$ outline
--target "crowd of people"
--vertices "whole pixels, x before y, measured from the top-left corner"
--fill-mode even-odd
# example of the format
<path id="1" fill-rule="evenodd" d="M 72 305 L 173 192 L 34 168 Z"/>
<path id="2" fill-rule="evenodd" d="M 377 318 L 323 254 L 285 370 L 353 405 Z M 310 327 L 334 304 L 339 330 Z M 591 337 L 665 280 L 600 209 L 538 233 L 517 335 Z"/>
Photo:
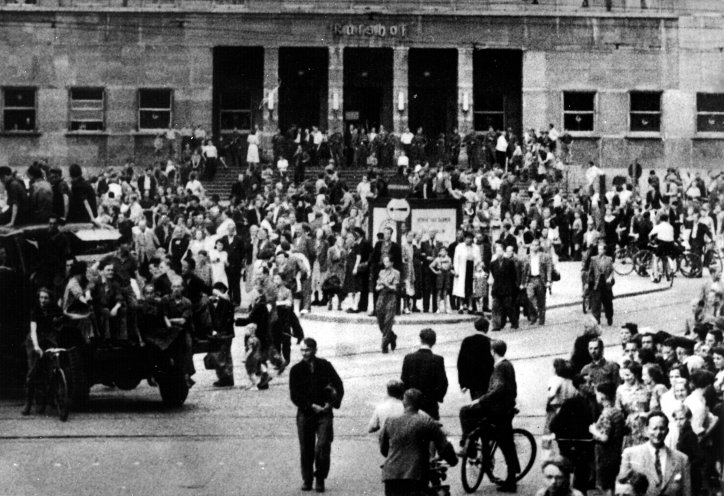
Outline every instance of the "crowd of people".
<path id="1" fill-rule="evenodd" d="M 133 162 L 86 177 L 81 166 L 71 164 L 67 181 L 62 169 L 36 161 L 25 172 L 0 166 L 0 182 L 3 186 L 0 224 L 13 229 L 33 222 L 50 226 L 38 243 L 42 261 L 34 277 L 39 291 L 28 341 L 28 401 L 23 412 L 30 413 L 37 357 L 54 342 L 53 320 L 60 314 L 76 320 L 86 339 L 169 346 L 168 336 L 145 330 L 170 329 L 185 336 L 188 351 L 195 340 L 217 339 L 223 344 L 208 360 L 217 371 L 219 388 L 234 385 L 230 347 L 236 310 L 250 311 L 235 324 L 245 327 L 245 364 L 252 386 L 267 389 L 272 365 L 280 375 L 290 361 L 291 339 L 305 339 L 299 317 L 317 306 L 376 315 L 382 336 L 382 352 L 396 349 L 394 318 L 398 313 L 429 312 L 491 313 L 491 329 L 518 328 L 521 312 L 532 324 L 545 325 L 547 292 L 560 275 L 560 261 L 581 261 L 582 287 L 596 324 L 613 322 L 613 259 L 616 247 L 636 242 L 643 246 L 655 235 L 665 256 L 674 241 L 682 239 L 701 255 L 708 243 L 720 245 L 724 231 L 724 175 L 668 170 L 662 179 L 652 170 L 647 183 L 617 175 L 605 191 L 599 178 L 604 172 L 592 162 L 585 166 L 583 183 L 566 192 L 560 180 L 570 159 L 571 139 L 551 125 L 548 130 L 530 130 L 520 139 L 511 130 L 461 136 L 455 130 L 431 143 L 421 130 L 395 135 L 384 130 L 351 128 L 345 136 L 295 128 L 272 137 L 271 160 L 266 161 L 258 128 L 247 137 L 246 161 L 237 135 L 230 139 L 236 151 L 198 129 L 182 139 L 179 152 L 174 135 L 156 138 L 156 164 L 140 169 Z M 665 410 L 685 396 L 696 436 L 710 433 L 698 399 L 716 383 L 704 369 L 718 366 L 719 401 L 721 388 L 721 333 L 713 332 L 714 345 L 701 338 L 703 326 L 722 316 L 724 291 L 714 267 L 686 325 L 703 342 L 690 357 L 704 360 L 704 366 L 685 372 L 665 355 L 666 343 L 658 334 L 651 354 L 644 349 L 645 332 L 623 344 L 642 342 L 620 369 L 602 359 L 601 339 L 590 341 L 591 353 L 572 357 L 573 371 L 588 377 L 582 384 L 561 364 L 560 387 L 572 397 L 552 396 L 550 409 L 561 408 L 580 393 L 590 402 L 591 426 L 583 437 L 595 441 L 596 450 L 573 446 L 571 450 L 606 451 L 609 465 L 596 467 L 597 484 L 607 490 L 614 487 L 622 448 L 638 444 L 652 427 L 666 421 L 684 433 L 686 410 Z M 463 214 L 455 239 L 441 239 L 437 232 L 417 232 L 400 223 L 398 240 L 388 227 L 379 233 L 369 232 L 369 201 L 389 196 L 391 185 L 411 198 L 461 200 Z M 75 259 L 61 228 L 64 223 L 90 223 L 120 232 L 118 252 L 90 265 Z M 244 167 L 225 198 L 206 194 L 202 180 L 212 180 L 217 167 Z M 480 394 L 460 418 L 465 427 L 477 419 L 487 394 L 487 381 L 468 388 Z M 427 382 L 405 387 L 419 389 L 407 403 L 436 415 Z M 672 393 L 661 394 L 661 415 L 643 417 L 646 392 L 670 386 Z M 348 185 L 340 179 L 339 169 L 354 165 L 365 169 L 360 184 Z M 587 457 L 575 452 L 575 487 L 586 489 L 591 482 L 579 462 Z M 642 386 L 644 378 L 658 376 L 651 364 L 660 366 L 661 388 Z M 710 464 L 702 461 L 700 479 L 692 472 L 692 484 L 703 483 Z M 315 178 L 305 173 L 306 165 L 327 164 Z M 504 426 L 513 421 L 508 409 L 495 419 Z M 193 384 L 193 361 L 187 352 L 188 385 Z M 687 385 L 668 379 L 671 370 L 678 370 Z M 706 393 L 706 412 L 716 412 L 716 402 Z M 504 359 L 505 345 L 495 345 L 498 361 Z M 632 163 L 632 177 L 637 178 L 641 167 Z M 560 462 L 545 470 L 566 470 Z M 550 419 L 552 433 L 560 412 Z M 503 371 L 499 383 L 510 383 Z M 468 160 L 459 160 L 464 146 Z"/>

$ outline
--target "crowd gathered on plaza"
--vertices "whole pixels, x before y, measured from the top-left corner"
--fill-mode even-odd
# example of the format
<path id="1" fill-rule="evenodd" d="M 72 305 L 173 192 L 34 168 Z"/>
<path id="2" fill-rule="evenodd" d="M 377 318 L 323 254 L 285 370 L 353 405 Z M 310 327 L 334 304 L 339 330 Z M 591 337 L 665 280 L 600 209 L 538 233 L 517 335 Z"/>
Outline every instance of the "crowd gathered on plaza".
<path id="1" fill-rule="evenodd" d="M 504 342 L 485 337 L 487 330 L 518 329 L 521 312 L 531 325 L 545 325 L 547 292 L 560 276 L 559 263 L 580 260 L 582 291 L 590 302 L 590 317 L 570 360 L 557 360 L 548 395 L 546 430 L 559 439 L 560 452 L 542 465 L 548 486 L 539 495 L 574 495 L 593 487 L 625 495 L 713 495 L 712 476 L 722 463 L 719 422 L 724 381 L 724 283 L 713 266 L 681 329 L 647 330 L 629 322 L 620 329 L 624 357 L 619 364 L 605 359 L 600 334 L 601 317 L 613 325 L 614 249 L 632 242 L 645 248 L 656 237 L 659 256 L 670 254 L 679 239 L 700 255 L 709 244 L 720 247 L 724 230 L 724 173 L 702 174 L 670 169 L 661 177 L 652 170 L 644 187 L 639 164 L 631 164 L 632 177 L 617 176 L 601 191 L 603 170 L 592 163 L 582 166 L 583 183 L 570 190 L 563 180 L 572 160 L 574 141 L 551 125 L 546 129 L 526 131 L 523 138 L 504 130 L 462 135 L 455 130 L 429 139 L 421 129 L 396 135 L 385 130 L 350 128 L 346 135 L 294 127 L 271 138 L 271 154 L 265 155 L 258 127 L 243 140 L 240 132 L 217 140 L 196 125 L 180 136 L 171 130 L 154 139 L 155 165 L 107 167 L 89 177 L 73 163 L 67 173 L 40 160 L 24 171 L 0 166 L 0 180 L 5 188 L 0 224 L 14 229 L 29 224 L 49 225 L 38 241 L 40 264 L 33 278 L 39 294 L 27 341 L 29 372 L 25 415 L 31 412 L 38 359 L 44 349 L 57 345 L 56 316 L 73 318 L 87 341 L 123 342 L 131 346 L 170 346 L 169 336 L 185 335 L 188 384 L 193 385 L 192 343 L 217 339 L 220 348 L 207 357 L 221 387 L 234 386 L 231 344 L 235 328 L 244 327 L 245 365 L 252 388 L 268 389 L 272 367 L 280 375 L 289 364 L 292 339 L 300 343 L 304 360 L 291 368 L 290 387 L 298 415 L 304 489 L 323 489 L 328 470 L 333 408 L 340 405 L 344 386 L 329 362 L 316 357 L 316 341 L 305 336 L 299 317 L 317 308 L 375 315 L 380 328 L 382 353 L 396 350 L 395 316 L 413 312 L 478 313 L 477 334 L 463 341 L 458 364 L 460 386 L 470 392 L 472 402 L 460 411 L 463 439 L 483 416 L 495 420 L 510 473 L 500 490 L 516 491 L 512 425 L 517 387 Z M 442 359 L 433 354 L 435 331 L 421 331 L 421 351 L 406 356 L 400 381 L 390 384 L 390 398 L 372 423 L 379 429 L 387 494 L 416 494 L 424 483 L 427 460 L 421 438 L 446 447 L 445 435 L 434 422 L 448 386 Z M 460 200 L 463 214 L 454 239 L 441 239 L 436 232 L 415 232 L 400 224 L 398 240 L 392 228 L 370 233 L 369 203 L 402 191 L 410 198 Z M 62 225 L 88 222 L 120 233 L 118 251 L 90 265 L 75 258 Z M 206 195 L 203 181 L 212 180 L 218 168 L 239 169 L 228 196 Z M 351 166 L 364 171 L 359 184 L 347 185 L 339 172 Z M 324 169 L 310 178 L 306 168 Z M 6 254 L 0 249 L 0 265 L 6 266 Z M 400 454 L 412 445 L 421 452 Z"/>

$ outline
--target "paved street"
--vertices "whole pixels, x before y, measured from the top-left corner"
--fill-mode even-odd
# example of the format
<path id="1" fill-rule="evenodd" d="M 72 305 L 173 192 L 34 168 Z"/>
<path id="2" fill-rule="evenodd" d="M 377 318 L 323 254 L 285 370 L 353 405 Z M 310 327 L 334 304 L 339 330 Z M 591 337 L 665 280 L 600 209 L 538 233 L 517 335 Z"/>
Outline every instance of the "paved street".
<path id="1" fill-rule="evenodd" d="M 212 371 L 203 370 L 202 355 L 196 356 L 197 382 L 182 410 L 163 411 L 157 390 L 144 385 L 131 392 L 93 388 L 89 412 L 72 413 L 67 424 L 52 417 L 20 417 L 20 400 L 0 403 L 0 496 L 45 495 L 299 495 L 298 449 L 294 419 L 295 412 L 288 395 L 288 372 L 273 381 L 269 391 L 244 391 L 247 382 L 241 362 L 241 339 L 237 339 L 234 348 L 237 387 L 218 391 L 210 385 L 216 379 Z M 346 393 L 342 408 L 336 414 L 332 466 L 327 493 L 351 495 L 383 493 L 378 470 L 381 461 L 375 436 L 366 435 L 366 424 L 374 405 L 384 397 L 386 380 L 399 376 L 403 354 L 416 348 L 419 326 L 398 326 L 400 349 L 386 356 L 379 353 L 379 330 L 370 324 L 344 325 L 329 322 L 303 321 L 307 334 L 320 342 L 319 356 L 331 359 L 345 382 Z M 580 331 L 581 314 L 579 305 L 550 310 L 545 328 L 523 325 L 519 331 L 506 330 L 495 334 L 508 342 L 510 355 L 518 374 L 520 415 L 516 423 L 540 436 L 543 424 L 545 384 L 552 371 L 552 358 L 569 354 L 573 337 Z M 617 300 L 614 327 L 605 328 L 604 338 L 608 344 L 617 343 L 618 325 L 626 321 L 678 333 L 689 306 L 689 300 L 702 281 L 678 278 L 672 290 Z M 469 323 L 433 326 L 438 333 L 436 352 L 444 354 L 451 386 L 441 409 L 444 426 L 457 442 L 459 431 L 457 412 L 466 399 L 457 387 L 455 363 L 460 340 L 473 330 Z M 537 466 L 521 484 L 519 494 L 531 495 L 541 482 Z M 454 494 L 462 494 L 458 467 L 453 468 L 448 479 Z M 480 494 L 494 494 L 492 488 L 484 481 Z M 616 346 L 606 349 L 610 358 L 619 355 Z M 293 363 L 299 359 L 298 347 L 293 348 Z"/>

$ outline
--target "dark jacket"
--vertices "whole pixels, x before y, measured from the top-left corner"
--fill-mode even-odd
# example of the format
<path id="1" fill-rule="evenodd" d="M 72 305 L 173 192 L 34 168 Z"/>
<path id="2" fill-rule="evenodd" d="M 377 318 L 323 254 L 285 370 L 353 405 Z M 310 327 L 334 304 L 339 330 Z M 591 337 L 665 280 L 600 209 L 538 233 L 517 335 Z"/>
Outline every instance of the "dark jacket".
<path id="1" fill-rule="evenodd" d="M 517 294 L 519 284 L 518 281 L 519 277 L 515 261 L 504 257 L 500 257 L 491 263 L 491 270 L 494 280 L 491 293 L 493 297 L 509 297 Z"/>
<path id="2" fill-rule="evenodd" d="M 228 254 L 228 262 L 230 267 L 241 267 L 244 262 L 244 240 L 239 236 L 235 234 L 230 243 L 228 235 L 220 238 L 224 249 Z"/>
<path id="3" fill-rule="evenodd" d="M 398 243 L 391 241 L 391 245 L 388 253 L 390 255 L 393 266 L 396 270 L 401 271 L 402 267 L 402 258 L 401 249 Z M 373 273 L 377 273 L 381 269 L 382 247 L 383 242 L 380 241 L 375 244 L 370 263 Z"/>
<path id="4" fill-rule="evenodd" d="M 448 385 L 443 356 L 434 355 L 430 349 L 423 348 L 415 352 L 406 355 L 403 361 L 401 379 L 406 389 L 415 388 L 423 392 L 423 399 L 420 408 L 435 419 L 439 419 L 439 408 L 438 403 L 442 402 L 447 391 Z"/>
<path id="5" fill-rule="evenodd" d="M 462 341 L 457 363 L 458 375 L 458 380 L 461 388 L 466 388 L 478 391 L 486 392 L 493 369 L 493 358 L 491 354 L 491 341 L 486 335 L 478 333 L 467 337 Z"/>
<path id="6" fill-rule="evenodd" d="M 344 387 L 341 379 L 330 362 L 324 359 L 316 357 L 313 359 L 314 371 L 312 372 L 308 363 L 304 361 L 300 361 L 291 368 L 289 381 L 291 401 L 295 404 L 302 413 L 309 414 L 313 413 L 312 405 L 316 404 L 320 406 L 330 403 L 335 408 L 339 408 L 344 394 Z M 334 395 L 330 394 L 329 386 L 334 389 Z"/>
<path id="7" fill-rule="evenodd" d="M 494 366 L 489 385 L 488 390 L 479 400 L 479 402 L 484 411 L 488 412 L 492 415 L 507 415 L 511 414 L 516 405 L 517 391 L 517 386 L 514 368 L 511 362 L 504 358 Z"/>
<path id="8" fill-rule="evenodd" d="M 260 340 L 260 349 L 263 351 L 267 350 L 271 342 L 269 324 L 270 314 L 265 302 L 257 302 L 252 308 L 249 314 L 246 318 L 237 318 L 235 322 L 237 326 L 245 326 L 253 323 L 258 327 L 254 335 Z"/>
<path id="9" fill-rule="evenodd" d="M 220 337 L 234 337 L 234 306 L 227 298 L 218 298 L 216 304 L 212 303 L 210 306 L 213 324 L 213 328 Z"/>

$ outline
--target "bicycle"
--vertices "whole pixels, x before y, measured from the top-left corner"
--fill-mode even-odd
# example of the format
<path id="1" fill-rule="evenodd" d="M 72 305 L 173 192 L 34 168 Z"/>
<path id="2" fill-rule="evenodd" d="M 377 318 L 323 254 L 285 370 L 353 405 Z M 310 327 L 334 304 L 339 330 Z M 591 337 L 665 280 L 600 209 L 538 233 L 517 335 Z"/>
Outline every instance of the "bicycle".
<path id="1" fill-rule="evenodd" d="M 428 475 L 428 488 L 427 493 L 431 496 L 450 496 L 451 494 L 449 485 L 443 483 L 447 478 L 448 464 L 438 457 L 434 457 L 430 459 Z"/>
<path id="2" fill-rule="evenodd" d="M 717 266 L 720 273 L 722 269 L 722 258 L 719 252 L 713 243 L 707 243 L 705 250 L 701 254 L 686 250 L 681 256 L 680 270 L 683 275 L 688 278 L 701 277 L 704 267 L 708 267 L 711 273 L 711 266 Z"/>
<path id="3" fill-rule="evenodd" d="M 631 241 L 626 245 L 616 247 L 613 265 L 615 273 L 622 276 L 630 274 L 635 269 L 634 258 L 639 249 L 635 241 Z"/>
<path id="4" fill-rule="evenodd" d="M 68 386 L 65 373 L 62 364 L 67 358 L 67 350 L 63 348 L 49 348 L 44 351 L 42 360 L 45 360 L 48 366 L 48 371 L 44 401 L 47 402 L 49 398 L 54 405 L 61 421 L 67 421 L 69 414 L 69 410 L 70 404 Z"/>
<path id="5" fill-rule="evenodd" d="M 495 425 L 484 420 L 477 428 L 470 433 L 466 442 L 461 463 L 461 477 L 464 490 L 468 493 L 476 492 L 481 483 L 485 473 L 490 481 L 496 484 L 502 484 L 507 476 L 507 469 L 503 455 L 497 440 L 491 435 L 496 429 Z M 515 476 L 516 483 L 526 476 L 533 466 L 537 452 L 537 446 L 533 435 L 525 429 L 513 428 L 513 437 L 520 466 L 520 472 Z"/>

